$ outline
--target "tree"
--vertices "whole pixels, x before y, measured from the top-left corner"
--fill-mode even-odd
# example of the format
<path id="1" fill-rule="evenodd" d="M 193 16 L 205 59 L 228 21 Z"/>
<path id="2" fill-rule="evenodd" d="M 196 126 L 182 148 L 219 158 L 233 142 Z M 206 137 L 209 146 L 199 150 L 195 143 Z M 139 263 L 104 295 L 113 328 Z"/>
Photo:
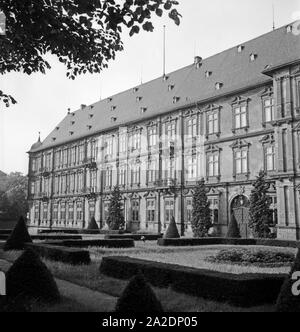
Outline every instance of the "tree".
<path id="1" fill-rule="evenodd" d="M 272 214 L 270 208 L 271 203 L 268 194 L 269 185 L 266 183 L 265 176 L 265 172 L 261 171 L 255 182 L 253 184 L 253 189 L 251 193 L 250 200 L 250 209 L 249 213 L 250 217 L 249 226 L 252 229 L 254 236 L 261 238 L 265 238 L 269 237 L 270 233 L 270 225 L 272 221 Z"/>
<path id="2" fill-rule="evenodd" d="M 135 313 L 139 312 L 150 313 L 162 313 L 163 309 L 161 304 L 158 300 L 155 294 L 149 285 L 146 281 L 142 273 L 141 272 L 131 280 L 128 285 L 125 289 L 122 295 L 119 299 L 116 306 L 116 312 L 121 313 Z"/>
<path id="3" fill-rule="evenodd" d="M 176 223 L 175 219 L 173 216 L 166 232 L 163 238 L 170 239 L 180 238 L 180 237 Z"/>
<path id="4" fill-rule="evenodd" d="M 123 1 L 113 0 L 106 1 L 94 0 L 44 0 L 40 1 L 24 0 L 0 0 L 0 9 L 6 17 L 6 36 L 0 36 L 0 75 L 14 71 L 24 73 L 29 75 L 36 72 L 44 73 L 51 68 L 45 57 L 45 53 L 51 53 L 57 56 L 60 62 L 67 66 L 67 77 L 74 80 L 77 75 L 88 73 L 99 73 L 102 69 L 107 67 L 110 60 L 115 59 L 116 53 L 123 50 L 121 35 L 124 29 L 129 30 L 130 37 L 142 30 L 149 31 L 154 31 L 152 20 L 154 15 L 161 17 L 165 11 L 175 23 L 179 26 L 181 16 L 176 9 L 178 2 L 174 0 L 127 0 Z M 15 104 L 16 100 L 0 90 L 0 99 L 8 108 L 11 103 Z"/>
<path id="5" fill-rule="evenodd" d="M 98 224 L 97 223 L 94 217 L 92 217 L 88 225 L 88 230 L 99 230 Z"/>
<path id="6" fill-rule="evenodd" d="M 285 281 L 281 289 L 279 296 L 277 300 L 276 311 L 279 312 L 300 312 L 300 297 L 292 293 L 294 288 L 296 284 L 297 285 L 296 281 L 299 280 L 297 275 L 297 279 L 293 278 L 294 273 L 299 275 L 300 267 L 300 250 L 299 250 L 294 264 L 289 275 L 287 276 Z"/>
<path id="7" fill-rule="evenodd" d="M 233 213 L 232 212 L 231 219 L 228 230 L 227 234 L 227 238 L 239 238 L 241 237 L 239 227 L 235 217 Z"/>
<path id="8" fill-rule="evenodd" d="M 198 184 L 195 190 L 193 201 L 193 211 L 192 226 L 193 232 L 195 237 L 206 237 L 210 228 L 212 227 L 211 216 L 211 211 L 209 207 L 210 204 L 208 200 L 206 188 L 204 178 Z"/>
<path id="9" fill-rule="evenodd" d="M 23 217 L 20 217 L 20 218 L 17 224 L 9 237 L 6 242 L 4 246 L 4 250 L 6 251 L 17 250 L 24 250 L 25 244 L 28 243 L 32 243 L 32 240 L 28 232 L 27 226 L 25 221 Z"/>
<path id="10" fill-rule="evenodd" d="M 112 195 L 109 206 L 108 212 L 109 216 L 107 220 L 107 224 L 108 224 L 110 230 L 117 230 L 124 229 L 125 223 L 123 212 L 122 204 L 121 202 L 122 198 L 119 187 L 115 185 Z"/>

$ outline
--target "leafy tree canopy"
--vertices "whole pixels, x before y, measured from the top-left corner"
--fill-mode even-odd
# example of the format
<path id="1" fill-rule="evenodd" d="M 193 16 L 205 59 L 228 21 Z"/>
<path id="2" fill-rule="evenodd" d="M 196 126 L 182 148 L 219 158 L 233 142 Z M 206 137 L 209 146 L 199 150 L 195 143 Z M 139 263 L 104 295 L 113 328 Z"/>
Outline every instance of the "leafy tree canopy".
<path id="1" fill-rule="evenodd" d="M 165 11 L 175 23 L 179 26 L 181 17 L 176 8 L 178 2 L 174 0 L 48 0 L 33 1 L 29 0 L 0 0 L 0 10 L 6 15 L 6 36 L 0 36 L 0 74 L 12 72 L 21 72 L 29 75 L 35 72 L 45 73 L 46 69 L 50 69 L 50 65 L 45 59 L 45 54 L 49 52 L 57 56 L 59 60 L 67 67 L 67 77 L 74 80 L 77 75 L 88 73 L 99 73 L 102 69 L 107 67 L 109 60 L 115 59 L 116 52 L 123 50 L 121 34 L 124 30 L 128 30 L 131 37 L 142 30 L 153 32 L 154 28 L 151 21 L 154 15 L 161 17 Z M 11 103 L 15 104 L 17 100 L 0 90 L 0 99 L 8 108 Z"/>

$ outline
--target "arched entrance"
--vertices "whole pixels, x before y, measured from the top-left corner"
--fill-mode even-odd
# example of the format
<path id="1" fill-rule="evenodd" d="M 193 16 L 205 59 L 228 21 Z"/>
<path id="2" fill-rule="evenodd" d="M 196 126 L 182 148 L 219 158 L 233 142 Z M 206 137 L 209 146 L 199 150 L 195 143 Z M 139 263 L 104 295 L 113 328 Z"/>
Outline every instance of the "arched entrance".
<path id="1" fill-rule="evenodd" d="M 250 203 L 249 199 L 245 196 L 244 195 L 240 195 L 236 197 L 232 200 L 231 207 L 231 213 L 233 213 L 236 219 L 240 229 L 240 234 L 242 238 L 249 238 L 251 234 L 251 230 L 249 227 L 249 213 Z"/>

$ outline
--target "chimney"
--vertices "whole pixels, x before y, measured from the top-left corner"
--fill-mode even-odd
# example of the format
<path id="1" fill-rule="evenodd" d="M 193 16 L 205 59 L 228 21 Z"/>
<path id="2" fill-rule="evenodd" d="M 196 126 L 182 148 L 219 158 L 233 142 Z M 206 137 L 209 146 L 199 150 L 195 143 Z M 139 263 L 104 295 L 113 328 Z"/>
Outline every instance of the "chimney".
<path id="1" fill-rule="evenodd" d="M 203 61 L 202 57 L 198 56 L 195 56 L 194 61 L 194 65 L 195 63 L 196 68 L 200 68 L 202 65 L 202 59 Z"/>

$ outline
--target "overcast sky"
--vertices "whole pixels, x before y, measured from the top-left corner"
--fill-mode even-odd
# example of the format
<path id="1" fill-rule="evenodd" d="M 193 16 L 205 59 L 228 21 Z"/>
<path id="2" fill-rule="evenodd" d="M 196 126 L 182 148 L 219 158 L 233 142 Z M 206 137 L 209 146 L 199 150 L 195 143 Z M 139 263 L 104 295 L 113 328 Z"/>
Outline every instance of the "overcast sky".
<path id="1" fill-rule="evenodd" d="M 272 29 L 272 1 L 275 6 L 276 28 L 300 18 L 300 0 L 254 0 L 250 1 L 240 0 L 178 0 L 180 4 L 179 10 L 183 16 L 181 25 L 178 27 L 166 17 L 162 19 L 155 19 L 155 32 L 151 33 L 143 32 L 139 35 L 129 38 L 127 30 L 124 34 L 125 51 L 118 54 L 116 60 L 110 63 L 110 67 L 99 75 L 84 75 L 72 82 L 66 78 L 64 66 L 59 63 L 54 57 L 49 56 L 52 67 L 46 75 L 36 74 L 29 76 L 18 74 L 8 74 L 0 77 L 0 89 L 13 95 L 18 101 L 17 105 L 7 109 L 0 105 L 0 170 L 7 172 L 18 171 L 28 174 L 28 160 L 26 152 L 37 139 L 39 130 L 43 140 L 62 119 L 69 108 L 73 111 L 79 108 L 79 104 L 89 104 L 139 84 L 142 78 L 144 82 L 162 75 L 162 37 L 163 25 L 167 24 L 167 72 L 172 71 L 192 63 L 195 54 L 204 58 L 234 46 L 268 32 Z"/>

